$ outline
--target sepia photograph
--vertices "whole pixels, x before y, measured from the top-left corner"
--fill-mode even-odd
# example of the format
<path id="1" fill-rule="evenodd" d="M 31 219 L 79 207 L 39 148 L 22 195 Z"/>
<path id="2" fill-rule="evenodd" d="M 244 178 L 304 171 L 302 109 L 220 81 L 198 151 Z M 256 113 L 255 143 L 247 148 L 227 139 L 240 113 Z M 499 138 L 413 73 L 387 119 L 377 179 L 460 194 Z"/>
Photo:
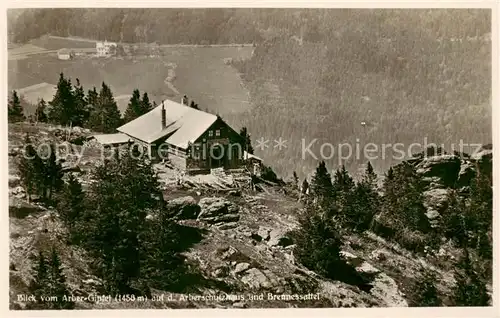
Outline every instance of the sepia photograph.
<path id="1" fill-rule="evenodd" d="M 491 8 L 132 8 L 124 6 L 111 8 L 7 8 L 6 117 L 8 180 L 8 301 L 10 311 L 61 310 L 324 308 L 493 307 L 493 135 L 494 73 L 495 11 Z"/>

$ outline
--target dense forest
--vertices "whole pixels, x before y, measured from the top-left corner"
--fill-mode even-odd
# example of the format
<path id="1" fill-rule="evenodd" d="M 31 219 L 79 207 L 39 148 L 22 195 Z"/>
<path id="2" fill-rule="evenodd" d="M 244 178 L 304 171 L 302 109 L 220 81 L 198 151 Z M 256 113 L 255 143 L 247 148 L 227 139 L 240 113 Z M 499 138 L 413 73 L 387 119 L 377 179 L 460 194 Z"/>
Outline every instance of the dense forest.
<path id="1" fill-rule="evenodd" d="M 48 34 L 60 36 L 76 36 L 102 40 L 106 39 L 123 42 L 156 42 L 166 44 L 184 43 L 199 44 L 260 42 L 279 35 L 297 35 L 309 41 L 319 41 L 336 37 L 347 30 L 356 32 L 367 31 L 375 38 L 381 35 L 391 35 L 387 32 L 397 31 L 399 35 L 406 36 L 417 22 L 420 27 L 412 32 L 417 34 L 439 37 L 461 37 L 479 35 L 489 31 L 490 15 L 487 10 L 409 10 L 361 10 L 343 9 L 339 10 L 317 9 L 230 9 L 221 8 L 201 9 L 140 9 L 136 8 L 118 9 L 69 9 L 59 8 L 57 9 L 13 9 L 8 13 L 9 33 L 13 41 L 22 42 Z"/>
<path id="2" fill-rule="evenodd" d="M 239 62 L 236 66 L 243 74 L 246 83 L 251 92 L 253 108 L 248 111 L 253 115 L 244 117 L 244 124 L 252 132 L 270 139 L 282 137 L 291 141 L 288 148 L 278 154 L 263 153 L 265 159 L 272 159 L 277 168 L 293 166 L 301 173 L 308 174 L 314 166 L 314 159 L 310 156 L 298 163 L 296 159 L 301 156 L 301 140 L 306 139 L 306 145 L 315 138 L 319 138 L 312 151 L 317 154 L 322 143 L 362 145 L 372 142 L 378 145 L 403 143 L 406 147 L 414 142 L 422 144 L 425 138 L 448 149 L 452 143 L 491 143 L 491 64 L 490 17 L 487 11 L 414 11 L 404 10 L 390 11 L 327 11 L 321 22 L 305 29 L 302 37 L 277 37 L 258 46 L 250 60 Z M 377 171 L 386 170 L 393 162 L 389 152 L 385 159 L 373 162 Z M 351 160 L 345 163 L 351 172 L 357 170 L 358 162 Z M 334 157 L 328 165 L 339 165 L 338 158 Z"/>

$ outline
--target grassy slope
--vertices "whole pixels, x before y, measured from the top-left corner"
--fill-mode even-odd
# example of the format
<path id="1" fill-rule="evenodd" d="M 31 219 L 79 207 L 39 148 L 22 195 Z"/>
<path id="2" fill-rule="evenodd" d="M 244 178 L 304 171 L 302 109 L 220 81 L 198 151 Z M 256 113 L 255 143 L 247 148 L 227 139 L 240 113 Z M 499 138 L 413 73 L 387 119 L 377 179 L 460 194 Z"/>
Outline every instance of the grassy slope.
<path id="1" fill-rule="evenodd" d="M 85 89 L 89 89 L 94 86 L 99 87 L 102 81 L 110 85 L 115 96 L 128 95 L 136 88 L 148 92 L 150 99 L 158 102 L 166 98 L 179 100 L 182 94 L 186 94 L 197 102 L 202 109 L 207 109 L 213 112 L 217 112 L 233 123 L 237 124 L 235 114 L 242 112 L 247 106 L 249 97 L 246 90 L 241 86 L 240 79 L 235 69 L 223 63 L 225 58 L 242 59 L 250 57 L 253 47 L 219 47 L 215 48 L 201 47 L 199 48 L 162 48 L 162 57 L 139 57 L 132 59 L 113 59 L 79 58 L 69 61 L 62 61 L 51 55 L 42 55 L 20 60 L 9 60 L 8 86 L 9 90 L 20 88 L 44 82 L 56 84 L 60 71 L 75 81 L 78 77 Z M 36 42 L 40 47 L 57 48 L 74 43 L 89 43 L 83 42 L 49 38 Z M 173 84 L 181 94 L 177 94 L 168 88 L 164 82 L 170 68 L 169 63 L 176 65 L 174 70 L 176 77 Z M 122 110 L 126 107 L 128 100 L 124 99 L 118 103 Z"/>

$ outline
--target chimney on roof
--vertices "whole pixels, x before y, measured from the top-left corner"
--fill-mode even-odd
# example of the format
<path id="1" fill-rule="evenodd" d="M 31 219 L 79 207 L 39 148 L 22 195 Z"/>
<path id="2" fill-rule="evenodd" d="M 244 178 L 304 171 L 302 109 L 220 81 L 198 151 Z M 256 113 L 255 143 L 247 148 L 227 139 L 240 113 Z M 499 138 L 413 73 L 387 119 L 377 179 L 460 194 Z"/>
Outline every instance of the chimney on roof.
<path id="1" fill-rule="evenodd" d="M 162 100 L 161 119 L 162 129 L 166 128 L 166 111 L 164 106 L 164 102 Z"/>
<path id="2" fill-rule="evenodd" d="M 189 106 L 188 99 L 187 95 L 184 95 L 181 99 L 181 104 L 184 105 Z"/>

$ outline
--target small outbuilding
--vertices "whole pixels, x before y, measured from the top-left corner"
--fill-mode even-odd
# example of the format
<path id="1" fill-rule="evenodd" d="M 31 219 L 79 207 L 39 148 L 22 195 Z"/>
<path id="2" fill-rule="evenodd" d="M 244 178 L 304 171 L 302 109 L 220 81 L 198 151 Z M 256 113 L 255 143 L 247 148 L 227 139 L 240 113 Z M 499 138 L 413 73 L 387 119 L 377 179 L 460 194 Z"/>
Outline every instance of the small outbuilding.
<path id="1" fill-rule="evenodd" d="M 60 49 L 57 53 L 58 59 L 63 60 L 70 60 L 73 56 L 73 54 L 71 50 L 63 48 L 64 49 Z"/>

